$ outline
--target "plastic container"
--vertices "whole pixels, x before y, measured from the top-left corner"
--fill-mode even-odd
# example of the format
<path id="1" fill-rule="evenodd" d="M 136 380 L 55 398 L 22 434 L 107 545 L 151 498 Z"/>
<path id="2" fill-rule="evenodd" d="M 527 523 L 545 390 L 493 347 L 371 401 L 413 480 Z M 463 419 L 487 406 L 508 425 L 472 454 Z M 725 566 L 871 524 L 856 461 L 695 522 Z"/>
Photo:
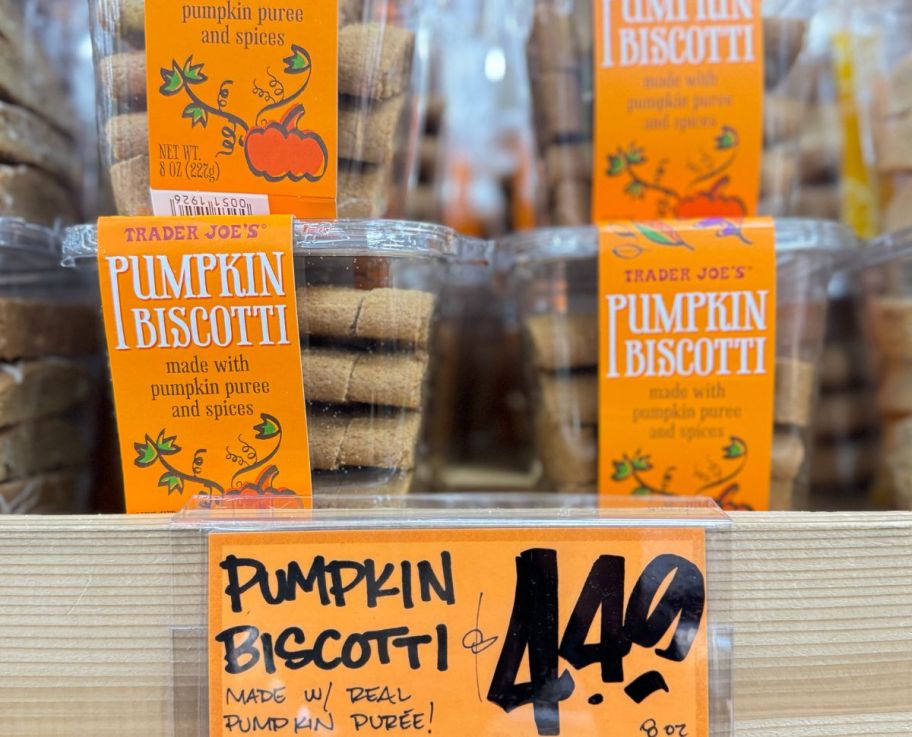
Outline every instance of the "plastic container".
<path id="1" fill-rule="evenodd" d="M 395 3 L 385 0 L 341 0 L 339 4 L 339 74 L 338 217 L 369 218 L 398 214 L 389 210 L 390 206 L 403 207 L 406 183 L 413 164 L 420 120 L 413 95 L 419 73 L 414 62 L 416 34 L 420 31 L 421 8 L 411 2 Z M 147 108 L 144 0 L 90 0 L 98 93 L 98 115 L 103 167 L 109 172 L 119 215 L 143 215 L 151 213 Z M 260 96 L 273 107 L 279 120 L 298 102 L 288 89 L 288 97 L 273 101 L 273 94 L 285 94 L 282 79 L 277 79 L 282 57 L 289 52 L 287 45 L 277 49 L 277 68 L 264 70 Z M 213 107 L 210 117 L 216 119 L 223 107 L 221 80 L 212 80 L 197 89 Z M 234 146 L 243 146 L 241 134 L 234 139 Z"/>
<path id="2" fill-rule="evenodd" d="M 912 509 L 912 229 L 886 235 L 872 243 L 861 258 L 861 280 L 864 291 L 864 326 L 876 365 L 877 405 L 882 422 L 883 444 L 882 466 L 895 504 L 904 509 Z"/>
<path id="3" fill-rule="evenodd" d="M 583 225 L 591 222 L 591 202 L 593 102 L 593 17 L 592 0 L 535 0 L 534 20 L 528 48 L 529 66 L 539 149 L 544 166 L 549 222 L 556 226 Z M 801 52 L 809 16 L 815 3 L 802 0 L 765 0 L 763 4 L 765 69 L 764 134 L 764 154 L 761 173 L 759 214 L 780 215 L 786 212 L 796 178 L 796 155 L 808 84 L 801 74 L 790 74 Z"/>
<path id="4" fill-rule="evenodd" d="M 524 331 L 533 400 L 529 423 L 534 427 L 538 460 L 541 466 L 540 487 L 551 491 L 588 492 L 597 488 L 598 345 L 597 284 L 598 230 L 593 227 L 544 229 L 504 240 L 503 247 L 507 264 L 511 264 L 514 293 Z M 827 287 L 839 252 L 855 240 L 838 224 L 820 221 L 779 219 L 776 223 L 778 275 L 777 292 L 775 431 L 773 447 L 771 506 L 778 509 L 800 508 L 804 503 L 809 426 L 817 387 L 817 363 L 822 349 L 827 305 Z M 553 370 L 538 370 L 534 357 L 546 350 L 559 366 Z"/>
<path id="5" fill-rule="evenodd" d="M 503 285 L 503 276 L 494 270 L 492 243 L 480 240 L 463 239 L 459 258 L 448 265 L 435 332 L 435 352 L 432 369 L 429 421 L 427 425 L 428 467 L 421 487 L 433 491 L 488 491 L 523 488 L 531 458 L 531 437 L 526 419 L 526 402 L 522 387 L 521 337 L 515 316 Z"/>
<path id="6" fill-rule="evenodd" d="M 854 60 L 859 81 L 856 90 L 861 117 L 863 142 L 868 163 L 877 177 L 880 205 L 880 232 L 893 232 L 912 226 L 912 6 L 902 0 L 871 0 L 853 7 L 852 19 Z"/>
<path id="7" fill-rule="evenodd" d="M 459 238 L 450 230 L 439 226 L 393 221 L 296 221 L 294 252 L 299 324 L 315 493 L 403 493 L 409 490 L 419 461 L 427 395 L 426 387 L 437 317 L 438 296 L 450 261 L 459 255 Z M 65 263 L 95 270 L 97 245 L 95 226 L 82 226 L 67 230 L 64 241 Z"/>
<path id="8" fill-rule="evenodd" d="M 88 495 L 96 466 L 95 439 L 100 380 L 100 319 L 97 308 L 97 287 L 81 275 L 60 268 L 60 245 L 57 233 L 19 220 L 2 218 L 0 222 L 0 513 L 88 512 Z"/>
<path id="9" fill-rule="evenodd" d="M 0 14 L 0 35 L 3 39 L 3 54 L 0 63 L 0 196 L 0 217 L 15 217 L 51 227 L 57 222 L 71 223 L 80 220 L 79 195 L 83 182 L 83 168 L 77 144 L 78 126 L 64 83 L 66 68 L 48 53 L 44 43 L 44 34 L 35 17 L 37 8 L 33 2 L 4 2 Z M 65 51 L 58 47 L 53 50 L 58 53 Z"/>

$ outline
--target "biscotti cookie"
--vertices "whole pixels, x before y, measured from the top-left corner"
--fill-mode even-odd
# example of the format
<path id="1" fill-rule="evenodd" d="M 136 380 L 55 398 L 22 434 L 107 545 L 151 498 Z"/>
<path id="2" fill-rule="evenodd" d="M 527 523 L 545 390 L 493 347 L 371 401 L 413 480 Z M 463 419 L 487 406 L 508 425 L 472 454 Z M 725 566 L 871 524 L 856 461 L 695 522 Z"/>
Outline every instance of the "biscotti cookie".
<path id="1" fill-rule="evenodd" d="M 415 467 L 415 451 L 422 418 L 419 413 L 401 413 L 392 417 L 370 416 L 353 416 L 320 412 L 308 412 L 308 425 L 312 469 L 319 471 L 334 471 L 347 467 L 356 467 L 407 470 Z"/>
<path id="2" fill-rule="evenodd" d="M 0 428 L 25 421 L 37 419 L 64 412 L 89 397 L 91 386 L 91 378 L 85 368 L 77 364 L 55 359 L 47 359 L 13 364 L 0 364 Z"/>
<path id="3" fill-rule="evenodd" d="M 358 100 L 347 100 L 339 104 L 339 157 L 343 159 L 374 164 L 387 164 L 393 160 L 397 130 L 401 121 L 405 99 L 405 95 L 398 95 L 382 102 L 366 104 Z"/>
<path id="4" fill-rule="evenodd" d="M 597 482 L 597 439 L 596 428 L 591 426 L 573 427 L 563 424 L 556 424 L 539 412 L 535 420 L 536 444 L 544 471 L 543 486 L 550 491 L 593 491 Z"/>
<path id="5" fill-rule="evenodd" d="M 111 181 L 118 212 L 123 213 L 129 213 L 134 216 L 143 216 L 152 214 L 151 202 L 149 192 L 149 157 L 145 153 L 133 158 L 113 163 L 110 170 Z"/>
<path id="6" fill-rule="evenodd" d="M 598 363 L 598 316 L 594 314 L 572 313 L 574 314 L 544 314 L 531 316 L 526 322 L 527 334 L 532 347 L 534 364 L 537 368 L 547 371 L 565 370 L 596 367 Z"/>
<path id="7" fill-rule="evenodd" d="M 31 166 L 0 164 L 0 217 L 16 217 L 40 225 L 53 226 L 59 222 L 71 223 L 79 220 L 79 210 L 75 196 L 55 177 Z"/>
<path id="8" fill-rule="evenodd" d="M 0 432 L 0 482 L 25 478 L 53 470 L 77 466 L 85 460 L 87 448 L 79 427 L 70 421 L 57 418 L 50 418 L 16 425 Z"/>
<path id="9" fill-rule="evenodd" d="M 82 490 L 84 483 L 78 473 L 68 471 L 45 474 L 18 480 L 0 483 L 0 514 L 37 514 L 60 513 L 74 511 L 75 503 Z"/>
<path id="10" fill-rule="evenodd" d="M 901 296 L 884 296 L 871 298 L 871 329 L 874 342 L 885 359 L 912 360 L 912 298 Z"/>
<path id="11" fill-rule="evenodd" d="M 137 112 L 112 116 L 105 125 L 105 139 L 110 149 L 112 161 L 117 162 L 146 156 L 148 149 L 148 115 L 144 112 Z M 148 159 L 146 159 L 146 166 L 148 169 Z"/>
<path id="12" fill-rule="evenodd" d="M 553 375 L 541 374 L 539 380 L 542 408 L 546 417 L 556 424 L 560 421 L 577 423 L 581 425 L 596 425 L 599 419 L 598 392 L 598 376 L 593 373 L 579 374 Z"/>
<path id="13" fill-rule="evenodd" d="M 92 308 L 72 304 L 0 297 L 0 360 L 34 359 L 52 355 L 66 357 L 92 355 L 99 349 L 98 313 Z"/>
<path id="14" fill-rule="evenodd" d="M 383 100 L 404 93 L 410 80 L 409 72 L 414 46 L 414 36 L 409 30 L 390 25 L 375 23 L 345 25 L 339 32 L 339 74 L 338 81 L 340 94 L 379 100 Z"/>
<path id="15" fill-rule="evenodd" d="M 384 216 L 389 196 L 392 172 L 391 165 L 387 164 L 376 165 L 367 163 L 339 161 L 339 182 L 337 202 L 338 217 L 350 219 L 372 219 Z"/>
<path id="16" fill-rule="evenodd" d="M 778 424 L 793 425 L 806 428 L 810 421 L 816 387 L 816 367 L 812 364 L 797 359 L 777 358 L 775 368 L 774 421 Z"/>
<path id="17" fill-rule="evenodd" d="M 13 163 L 30 165 L 54 177 L 61 179 L 70 185 L 74 185 L 79 181 L 78 161 L 72 141 L 37 115 L 24 108 L 0 101 L 0 160 Z"/>
<path id="18" fill-rule="evenodd" d="M 341 287 L 302 287 L 297 293 L 299 324 L 302 335 L 331 337 L 345 339 L 361 339 L 401 343 L 416 349 L 423 349 L 427 347 L 435 301 L 434 295 L 425 291 L 387 288 L 364 290 Z"/>
<path id="19" fill-rule="evenodd" d="M 365 404 L 419 410 L 422 405 L 422 391 L 428 365 L 427 354 L 394 353 L 390 354 L 330 349 L 311 348 L 303 351 L 302 356 L 305 396 L 308 401 L 336 404 Z"/>

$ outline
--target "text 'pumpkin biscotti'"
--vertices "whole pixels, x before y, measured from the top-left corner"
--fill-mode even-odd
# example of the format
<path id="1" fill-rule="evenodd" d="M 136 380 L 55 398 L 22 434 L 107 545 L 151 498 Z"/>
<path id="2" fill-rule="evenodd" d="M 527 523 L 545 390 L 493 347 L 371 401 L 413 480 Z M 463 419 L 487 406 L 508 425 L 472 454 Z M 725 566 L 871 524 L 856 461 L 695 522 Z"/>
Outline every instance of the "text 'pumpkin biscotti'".
<path id="1" fill-rule="evenodd" d="M 607 255 L 597 228 L 554 228 L 515 236 L 500 243 L 524 333 L 526 368 L 531 397 L 529 422 L 534 430 L 543 489 L 574 492 L 704 494 L 731 508 L 795 508 L 806 485 L 807 431 L 817 384 L 816 364 L 822 347 L 828 282 L 839 254 L 853 239 L 837 225 L 818 221 L 783 220 L 754 222 L 717 219 L 710 222 L 631 223 L 604 227 L 611 238 Z M 751 449 L 764 473 L 749 479 Z M 668 455 L 691 447 L 687 462 L 676 462 Z M 758 249 L 766 238 L 769 262 Z M 757 276 L 768 269 L 768 283 Z"/>
<path id="2" fill-rule="evenodd" d="M 300 383 L 305 401 L 312 489 L 316 498 L 354 493 L 397 494 L 408 491 L 422 452 L 421 443 L 427 399 L 426 384 L 434 348 L 433 336 L 439 293 L 449 261 L 457 256 L 459 238 L 447 228 L 397 221 L 293 221 L 292 254 L 295 287 L 289 295 L 297 310 L 297 324 L 285 325 L 285 334 L 299 337 Z M 65 239 L 66 263 L 89 270 L 97 268 L 98 229 L 87 226 L 68 230 Z M 222 424 L 230 420 L 217 407 L 253 402 L 255 398 L 224 397 L 229 377 L 209 376 L 207 385 L 193 397 L 203 418 L 211 405 Z M 174 432 L 166 428 L 162 436 L 169 466 L 193 468 L 199 459 L 201 471 L 215 466 L 204 457 L 194 459 L 190 446 L 172 454 L 167 440 Z M 235 456 L 241 468 L 258 446 L 250 429 L 216 452 Z M 191 488 L 189 482 L 170 489 L 148 490 L 161 496 L 159 503 L 180 509 Z M 256 369 L 244 347 L 231 351 L 246 383 L 257 382 Z M 200 234 L 207 220 L 174 218 L 165 220 L 171 228 L 195 226 Z M 143 236 L 151 236 L 159 219 L 118 219 L 124 222 L 144 222 Z M 217 495 L 239 493 L 231 483 L 222 483 Z M 257 216 L 229 220 L 249 227 L 257 224 Z M 186 405 L 182 397 L 160 397 L 165 403 Z M 185 350 L 188 363 L 194 361 L 194 350 Z M 219 250 L 218 236 L 206 248 Z M 171 333 L 154 328 L 159 339 Z M 3 387 L 0 381 L 0 410 L 3 405 Z M 282 476 L 268 480 L 281 485 Z M 161 306 L 153 298 L 153 313 Z M 152 433 L 152 444 L 161 445 Z M 258 415 L 247 424 L 259 422 Z"/>
<path id="3" fill-rule="evenodd" d="M 288 214 L 311 218 L 370 218 L 396 214 L 402 202 L 416 137 L 409 132 L 420 123 L 413 104 L 413 80 L 417 80 L 415 41 L 423 15 L 410 5 L 371 0 L 337 0 L 300 6 L 277 0 L 265 0 L 255 6 L 233 5 L 229 10 L 168 0 L 95 0 L 92 21 L 99 94 L 99 121 L 103 163 L 108 170 L 119 215 L 203 215 Z"/>

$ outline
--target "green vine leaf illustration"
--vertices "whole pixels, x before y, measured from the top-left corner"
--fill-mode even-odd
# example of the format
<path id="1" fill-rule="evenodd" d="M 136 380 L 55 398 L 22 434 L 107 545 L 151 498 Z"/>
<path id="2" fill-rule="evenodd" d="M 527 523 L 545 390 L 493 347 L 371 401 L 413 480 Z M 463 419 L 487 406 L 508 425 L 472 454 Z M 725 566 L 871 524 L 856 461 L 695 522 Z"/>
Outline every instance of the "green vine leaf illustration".
<path id="1" fill-rule="evenodd" d="M 651 223 L 636 223 L 635 226 L 640 233 L 650 241 L 659 245 L 673 247 L 680 246 L 691 249 L 676 230 L 666 223 L 656 222 Z"/>
<path id="2" fill-rule="evenodd" d="M 285 73 L 290 74 L 300 74 L 309 71 L 311 67 L 311 58 L 308 52 L 300 46 L 292 44 L 291 48 L 292 54 L 282 60 L 286 63 Z"/>
<path id="3" fill-rule="evenodd" d="M 642 148 L 636 147 L 632 147 L 625 153 L 626 160 L 629 165 L 634 165 L 643 163 L 645 160 L 644 152 Z"/>
<path id="4" fill-rule="evenodd" d="M 208 122 L 208 112 L 197 103 L 191 103 L 186 106 L 181 117 L 191 119 L 193 127 L 200 125 L 205 128 Z"/>
<path id="5" fill-rule="evenodd" d="M 137 466 L 144 468 L 150 466 L 156 462 L 159 456 L 159 453 L 155 443 L 147 434 L 144 443 L 134 443 L 134 447 L 137 453 L 137 457 L 134 462 Z"/>
<path id="6" fill-rule="evenodd" d="M 642 456 L 636 455 L 632 461 L 633 469 L 637 471 L 648 471 L 652 469 L 652 465 L 649 456 Z"/>
<path id="7" fill-rule="evenodd" d="M 738 138 L 736 130 L 729 126 L 723 126 L 721 134 L 715 138 L 716 149 L 720 151 L 729 150 L 738 145 Z"/>
<path id="8" fill-rule="evenodd" d="M 607 172 L 608 176 L 619 176 L 625 169 L 625 162 L 623 157 L 619 155 L 608 155 L 608 168 Z"/>
<path id="9" fill-rule="evenodd" d="M 641 199 L 645 194 L 645 188 L 639 181 L 631 181 L 625 186 L 624 190 L 626 194 L 635 199 Z"/>
<path id="10" fill-rule="evenodd" d="M 270 415 L 266 414 L 261 414 L 261 418 L 262 422 L 254 426 L 254 430 L 256 433 L 256 439 L 270 439 L 280 434 L 281 428 L 277 419 Z"/>
<path id="11" fill-rule="evenodd" d="M 182 70 L 184 79 L 187 84 L 199 84 L 205 82 L 208 78 L 202 71 L 204 64 L 198 64 L 194 65 L 192 59 L 191 55 L 186 61 Z"/>
<path id="12" fill-rule="evenodd" d="M 745 442 L 741 439 L 732 435 L 730 438 L 730 444 L 723 448 L 724 458 L 727 459 L 736 459 L 741 458 L 747 453 L 747 447 Z"/>
<path id="13" fill-rule="evenodd" d="M 612 461 L 615 468 L 615 472 L 612 476 L 612 480 L 619 482 L 624 481 L 631 477 L 633 470 L 629 462 L 626 459 L 621 461 Z"/>
<path id="14" fill-rule="evenodd" d="M 157 486 L 166 487 L 169 495 L 175 492 L 182 493 L 184 489 L 184 480 L 173 472 L 169 470 L 162 474 Z"/>
<path id="15" fill-rule="evenodd" d="M 653 492 L 645 486 L 639 486 L 630 493 L 636 496 L 642 496 L 649 495 Z"/>
<path id="16" fill-rule="evenodd" d="M 161 94 L 168 96 L 175 95 L 183 89 L 184 85 L 184 79 L 181 70 L 176 61 L 172 61 L 172 69 L 161 68 L 160 72 L 164 82 L 160 89 Z"/>
<path id="17" fill-rule="evenodd" d="M 177 454 L 182 449 L 176 445 L 176 436 L 164 437 L 164 430 L 161 430 L 157 438 L 155 444 L 159 454 L 164 456 Z"/>
<path id="18" fill-rule="evenodd" d="M 612 248 L 612 254 L 621 259 L 630 260 L 634 259 L 648 251 L 640 246 L 631 244 L 629 245 L 623 245 Z"/>

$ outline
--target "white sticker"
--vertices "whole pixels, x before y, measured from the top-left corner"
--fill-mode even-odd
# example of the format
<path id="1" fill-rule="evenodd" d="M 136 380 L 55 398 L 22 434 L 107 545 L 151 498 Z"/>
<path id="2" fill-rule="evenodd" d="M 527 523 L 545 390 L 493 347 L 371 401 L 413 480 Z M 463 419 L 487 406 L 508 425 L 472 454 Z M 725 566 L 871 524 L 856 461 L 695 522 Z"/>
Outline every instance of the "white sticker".
<path id="1" fill-rule="evenodd" d="M 151 189 L 153 215 L 158 216 L 229 216 L 270 215 L 268 195 L 231 193 L 210 193 Z"/>

